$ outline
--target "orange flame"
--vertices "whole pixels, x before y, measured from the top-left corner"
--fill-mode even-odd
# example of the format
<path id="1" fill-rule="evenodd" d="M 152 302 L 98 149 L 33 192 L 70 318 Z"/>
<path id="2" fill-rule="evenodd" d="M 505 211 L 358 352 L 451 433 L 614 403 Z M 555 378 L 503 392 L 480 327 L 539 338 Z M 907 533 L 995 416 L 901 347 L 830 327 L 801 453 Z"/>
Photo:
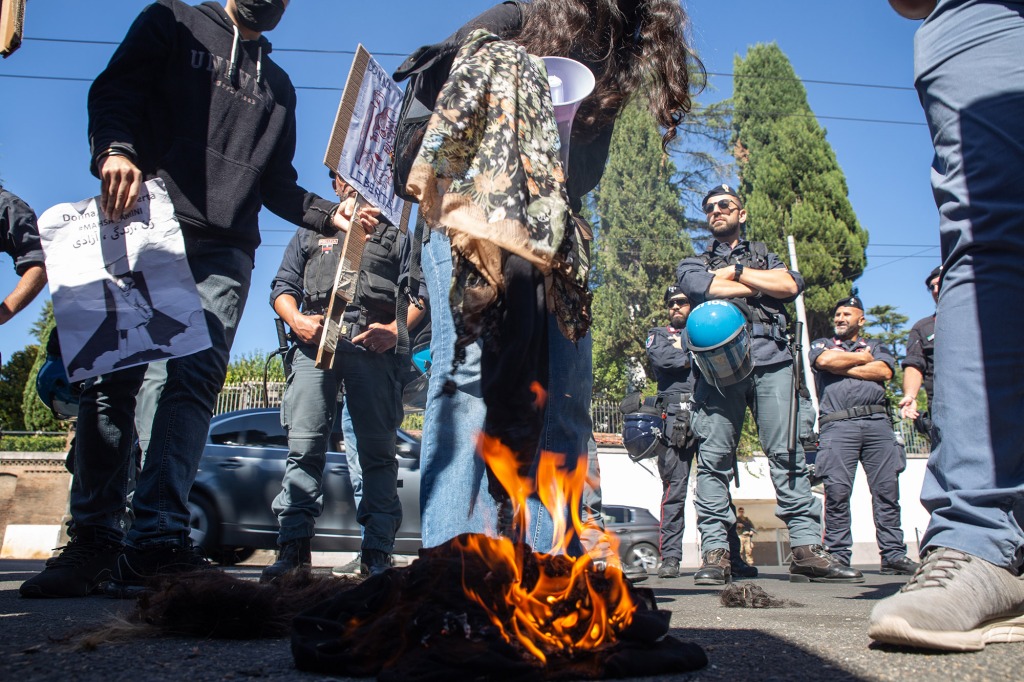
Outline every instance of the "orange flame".
<path id="1" fill-rule="evenodd" d="M 543 409 L 546 403 L 547 397 L 547 390 L 538 382 L 534 380 L 531 384 L 531 390 L 534 394 L 535 398 L 534 404 L 537 409 Z"/>
<path id="2" fill-rule="evenodd" d="M 564 554 L 572 540 L 583 537 L 585 525 L 580 516 L 581 500 L 587 473 L 587 455 L 582 453 L 571 473 L 565 470 L 566 456 L 542 451 L 535 479 L 519 476 L 515 454 L 496 438 L 481 434 L 479 443 L 481 456 L 512 498 L 517 528 L 529 528 L 527 500 L 535 492 L 554 520 L 551 554 L 538 556 L 539 571 L 527 570 L 526 545 L 506 539 L 475 535 L 461 536 L 465 552 L 482 558 L 492 575 L 510 577 L 502 583 L 502 599 L 496 602 L 494 595 L 485 594 L 481 586 L 468 584 L 464 573 L 463 586 L 466 595 L 484 608 L 507 642 L 516 640 L 543 663 L 552 654 L 571 655 L 574 651 L 595 649 L 615 642 L 619 632 L 629 625 L 636 607 L 620 569 L 595 568 L 593 557 L 586 555 L 575 559 Z M 595 544 L 601 547 L 600 557 L 609 552 L 611 565 L 618 567 L 617 538 L 603 532 Z"/>

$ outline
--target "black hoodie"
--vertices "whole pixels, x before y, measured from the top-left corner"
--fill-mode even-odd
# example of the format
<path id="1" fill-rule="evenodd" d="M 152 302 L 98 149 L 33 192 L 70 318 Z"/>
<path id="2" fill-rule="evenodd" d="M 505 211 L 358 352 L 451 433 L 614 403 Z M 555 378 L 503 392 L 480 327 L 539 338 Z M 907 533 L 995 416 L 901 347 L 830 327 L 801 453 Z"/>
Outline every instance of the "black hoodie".
<path id="1" fill-rule="evenodd" d="M 295 91 L 287 74 L 268 57 L 272 47 L 266 38 L 244 42 L 222 6 L 212 1 L 194 7 L 177 0 L 158 0 L 140 13 L 106 68 L 91 85 L 88 101 L 92 172 L 97 175 L 96 158 L 112 146 L 132 154 L 147 179 L 158 176 L 164 180 L 185 235 L 226 240 L 253 253 L 260 240 L 257 217 L 261 204 L 293 224 L 332 234 L 329 214 L 336 205 L 300 188 L 292 161 L 296 144 Z"/>

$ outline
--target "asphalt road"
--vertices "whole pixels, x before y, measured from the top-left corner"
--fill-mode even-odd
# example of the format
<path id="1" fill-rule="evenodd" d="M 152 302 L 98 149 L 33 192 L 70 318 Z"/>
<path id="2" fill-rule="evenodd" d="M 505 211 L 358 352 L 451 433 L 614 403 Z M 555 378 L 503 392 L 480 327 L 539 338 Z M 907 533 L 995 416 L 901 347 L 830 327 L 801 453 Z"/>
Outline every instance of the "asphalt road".
<path id="1" fill-rule="evenodd" d="M 663 609 L 671 610 L 674 636 L 702 645 L 708 653 L 711 665 L 699 672 L 657 678 L 661 680 L 810 680 L 829 682 L 844 680 L 891 680 L 900 682 L 1013 680 L 1023 678 L 1024 644 L 993 645 L 975 654 L 950 654 L 904 651 L 871 645 L 866 635 L 867 617 L 875 602 L 899 589 L 900 579 L 867 571 L 864 585 L 791 584 L 779 569 L 770 569 L 754 582 L 776 597 L 804 604 L 772 609 L 742 609 L 721 607 L 718 588 L 696 587 L 689 575 L 671 580 L 648 579 L 643 585 L 653 588 Z M 42 562 L 2 560 L 0 564 L 0 679 L 12 682 L 41 680 L 95 682 L 130 679 L 152 682 L 187 680 L 282 680 L 343 679 L 309 674 L 294 670 L 288 640 L 222 641 L 158 636 L 106 643 L 87 650 L 72 644 L 77 636 L 95 631 L 130 613 L 132 603 L 99 596 L 64 600 L 22 600 L 16 591 L 20 582 L 42 568 Z M 257 578 L 259 567 L 245 566 L 229 570 L 238 577 Z"/>

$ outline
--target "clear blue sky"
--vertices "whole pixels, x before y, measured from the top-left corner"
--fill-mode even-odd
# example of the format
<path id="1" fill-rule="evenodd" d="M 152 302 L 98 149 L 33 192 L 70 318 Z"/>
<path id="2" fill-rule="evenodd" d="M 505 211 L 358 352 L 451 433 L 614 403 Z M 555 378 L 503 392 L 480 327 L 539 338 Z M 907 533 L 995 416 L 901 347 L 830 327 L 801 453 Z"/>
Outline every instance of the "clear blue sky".
<path id="1" fill-rule="evenodd" d="M 693 43 L 711 74 L 731 74 L 734 57 L 755 43 L 777 41 L 801 79 L 893 87 L 888 88 L 806 83 L 810 104 L 824 126 L 848 181 L 851 202 L 863 227 L 870 232 L 867 269 L 857 283 L 866 305 L 891 304 L 914 321 L 932 312 L 932 304 L 922 280 L 939 259 L 937 217 L 928 182 L 932 152 L 920 105 L 912 87 L 912 39 L 917 23 L 898 17 L 884 0 L 825 2 L 818 0 L 687 0 Z M 287 49 L 352 50 L 361 41 L 390 72 L 406 54 L 422 44 L 440 40 L 467 19 L 493 4 L 492 0 L 293 0 L 279 27 L 268 35 L 275 47 L 274 58 L 289 73 L 298 90 L 299 144 L 295 162 L 301 182 L 309 189 L 330 196 L 322 157 L 352 56 L 295 52 Z M 39 213 L 58 202 L 79 200 L 98 193 L 98 181 L 89 174 L 85 105 L 88 85 L 110 58 L 114 45 L 26 40 L 20 50 L 0 64 L 0 176 L 8 189 L 23 197 Z M 145 2 L 132 0 L 31 0 L 26 8 L 26 38 L 118 42 Z M 269 284 L 294 227 L 266 211 L 261 216 L 263 243 L 259 251 L 249 301 L 234 348 L 234 355 L 277 347 L 268 301 Z M 47 293 L 0 330 L 0 352 L 6 358 L 32 341 L 29 333 Z M 731 95 L 732 79 L 726 75 L 711 75 L 711 89 L 698 97 L 708 103 Z M 0 291 L 5 296 L 17 281 L 9 258 L 0 255 Z M 837 118 L 885 120 L 889 123 L 841 120 Z"/>

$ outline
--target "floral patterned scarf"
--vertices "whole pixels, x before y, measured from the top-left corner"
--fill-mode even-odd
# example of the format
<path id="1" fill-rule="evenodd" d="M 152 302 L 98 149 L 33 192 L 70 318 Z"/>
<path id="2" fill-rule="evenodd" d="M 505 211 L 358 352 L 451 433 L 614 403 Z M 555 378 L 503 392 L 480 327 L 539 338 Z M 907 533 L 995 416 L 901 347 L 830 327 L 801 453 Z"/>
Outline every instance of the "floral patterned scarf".
<path id="1" fill-rule="evenodd" d="M 441 91 L 408 180 L 407 190 L 420 201 L 420 210 L 429 227 L 446 231 L 451 241 L 454 261 L 451 301 L 461 348 L 490 330 L 487 313 L 503 292 L 502 269 L 505 254 L 513 253 L 527 260 L 546 276 L 551 274 L 554 258 L 566 234 L 570 210 L 558 153 L 560 144 L 543 61 L 528 54 L 522 47 L 480 29 L 471 34 L 456 56 L 448 80 Z"/>

